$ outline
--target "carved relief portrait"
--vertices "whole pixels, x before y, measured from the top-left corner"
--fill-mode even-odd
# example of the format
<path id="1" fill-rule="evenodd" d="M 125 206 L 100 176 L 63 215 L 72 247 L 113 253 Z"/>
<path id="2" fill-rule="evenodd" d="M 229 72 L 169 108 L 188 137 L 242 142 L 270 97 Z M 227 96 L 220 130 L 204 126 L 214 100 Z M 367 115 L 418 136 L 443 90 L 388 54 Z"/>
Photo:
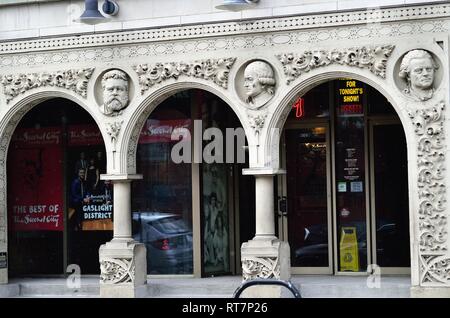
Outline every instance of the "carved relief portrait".
<path id="1" fill-rule="evenodd" d="M 249 108 L 253 109 L 258 108 L 266 104 L 273 96 L 275 91 L 275 87 L 276 81 L 273 69 L 269 64 L 263 61 L 254 61 L 247 65 L 244 72 L 244 85 L 246 92 L 246 102 Z"/>
<path id="2" fill-rule="evenodd" d="M 435 61 L 430 53 L 424 50 L 418 49 L 408 52 L 403 58 L 400 65 L 399 77 L 406 81 L 406 87 L 404 90 L 405 95 L 417 101 L 425 101 L 430 99 L 433 97 L 434 91 L 435 73 L 438 68 L 438 65 Z"/>
<path id="3" fill-rule="evenodd" d="M 101 112 L 106 115 L 111 116 L 115 116 L 120 115 L 123 111 L 128 105 L 129 101 L 129 81 L 128 76 L 125 72 L 118 70 L 112 70 L 105 73 L 102 78 L 101 84 L 103 92 L 103 103 L 100 107 Z"/>

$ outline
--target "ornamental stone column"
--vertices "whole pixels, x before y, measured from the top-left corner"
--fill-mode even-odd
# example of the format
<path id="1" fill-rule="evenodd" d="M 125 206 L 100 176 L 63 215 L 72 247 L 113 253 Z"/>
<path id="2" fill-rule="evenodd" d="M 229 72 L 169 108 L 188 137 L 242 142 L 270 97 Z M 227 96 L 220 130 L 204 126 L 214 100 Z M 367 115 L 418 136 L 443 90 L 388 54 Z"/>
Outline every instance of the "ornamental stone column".
<path id="1" fill-rule="evenodd" d="M 101 175 L 101 180 L 111 180 L 113 184 L 114 206 L 114 234 L 113 239 L 100 247 L 99 252 L 99 257 L 101 273 L 100 282 L 100 297 L 138 297 L 144 294 L 147 274 L 146 253 L 145 245 L 132 239 L 131 187 L 131 182 L 134 180 L 142 179 L 142 175 L 124 175 Z"/>
<path id="2" fill-rule="evenodd" d="M 243 169 L 243 175 L 254 175 L 255 179 L 256 195 L 256 218 L 255 237 L 242 245 L 241 250 L 242 272 L 244 281 L 254 279 L 269 279 L 290 280 L 290 251 L 289 244 L 278 239 L 275 235 L 275 223 L 274 190 L 273 179 L 276 174 L 283 173 L 283 171 L 274 171 L 270 169 Z M 244 291 L 245 297 L 268 297 L 275 298 L 281 296 L 282 289 L 278 286 L 255 286 Z"/>

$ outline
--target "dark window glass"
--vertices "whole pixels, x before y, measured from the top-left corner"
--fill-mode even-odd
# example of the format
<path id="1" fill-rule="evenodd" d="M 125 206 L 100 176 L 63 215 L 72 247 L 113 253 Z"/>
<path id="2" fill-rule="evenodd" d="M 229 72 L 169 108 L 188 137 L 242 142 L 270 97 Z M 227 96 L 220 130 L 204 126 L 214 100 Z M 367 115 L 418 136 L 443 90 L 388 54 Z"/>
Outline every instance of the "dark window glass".
<path id="1" fill-rule="evenodd" d="M 375 184 L 375 209 L 376 223 L 375 227 L 376 235 L 376 243 L 377 265 L 384 267 L 410 267 L 408 191 L 407 157 L 406 150 L 406 142 L 403 129 L 400 125 L 375 125 L 373 129 L 374 152 L 373 157 Z"/>
<path id="2" fill-rule="evenodd" d="M 142 130 L 137 151 L 137 170 L 143 174 L 143 180 L 132 183 L 132 192 L 133 234 L 135 239 L 145 244 L 147 251 L 147 268 L 149 274 L 191 274 L 193 270 L 192 218 L 192 196 L 191 163 L 176 164 L 171 158 L 171 149 L 178 141 L 171 140 L 171 134 L 176 129 L 186 128 L 192 134 L 191 107 L 191 95 L 187 92 L 182 92 L 171 97 L 159 105 L 149 117 Z"/>
<path id="3" fill-rule="evenodd" d="M 316 267 L 328 267 L 329 263 L 328 249 L 327 196 L 327 160 L 326 127 L 316 127 L 315 128 L 293 129 L 286 130 L 286 149 L 289 154 L 289 159 L 287 163 L 288 213 L 288 224 L 289 242 L 291 249 L 291 266 Z"/>
<path id="4" fill-rule="evenodd" d="M 368 85 L 366 85 L 368 96 L 367 100 L 368 110 L 368 115 L 392 115 L 397 117 L 397 114 L 392 106 L 383 94 L 380 93 L 375 89 Z"/>
<path id="5" fill-rule="evenodd" d="M 107 203 L 99 199 L 105 187 L 97 178 L 97 173 L 104 173 L 106 169 L 105 150 L 100 132 L 90 115 L 74 103 L 63 99 L 53 99 L 37 106 L 24 116 L 14 133 L 8 155 L 8 181 L 9 259 L 9 272 L 11 276 L 20 276 L 34 274 L 63 274 L 68 264 L 78 264 L 83 274 L 99 274 L 98 255 L 98 247 L 112 238 L 112 196 L 107 204 L 110 214 L 100 220 L 91 218 L 87 224 L 83 207 L 103 207 Z M 78 170 L 82 168 L 89 170 L 89 158 L 93 158 L 92 167 L 93 173 L 83 188 L 71 185 L 78 177 Z M 85 166 L 79 165 L 80 157 L 84 158 Z"/>
<path id="6" fill-rule="evenodd" d="M 329 106 L 330 102 L 329 98 L 330 82 L 325 83 L 315 87 L 302 96 L 298 95 L 291 100 L 290 104 L 292 109 L 290 113 L 288 119 L 298 121 L 303 121 L 307 119 L 320 118 L 329 118 L 330 110 L 329 112 L 330 107 Z"/>

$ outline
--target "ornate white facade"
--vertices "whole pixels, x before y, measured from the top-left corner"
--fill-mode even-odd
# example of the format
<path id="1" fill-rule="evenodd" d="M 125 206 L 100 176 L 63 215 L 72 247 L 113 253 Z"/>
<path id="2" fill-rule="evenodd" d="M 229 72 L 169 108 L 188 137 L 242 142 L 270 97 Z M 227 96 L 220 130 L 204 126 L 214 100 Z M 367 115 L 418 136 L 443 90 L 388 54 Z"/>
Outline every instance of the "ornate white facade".
<path id="1" fill-rule="evenodd" d="M 0 42 L 0 252 L 7 252 L 7 186 L 6 160 L 12 133 L 23 115 L 37 104 L 50 98 L 61 97 L 74 101 L 91 115 L 101 130 L 107 151 L 107 173 L 110 179 L 127 181 L 139 172 L 136 168 L 136 151 L 139 134 L 148 116 L 163 99 L 183 89 L 197 88 L 209 91 L 224 100 L 236 114 L 245 130 L 249 145 L 250 165 L 249 174 L 274 176 L 279 169 L 279 135 L 274 128 L 282 129 L 290 110 L 290 101 L 298 94 L 321 82 L 342 77 L 351 77 L 369 84 L 383 94 L 393 106 L 401 120 L 406 135 L 408 154 L 411 266 L 412 288 L 420 296 L 432 287 L 443 295 L 450 296 L 450 272 L 449 211 L 447 207 L 450 160 L 448 155 L 447 134 L 450 130 L 448 117 L 450 84 L 449 75 L 450 4 L 436 3 L 430 5 L 402 7 L 377 10 L 342 11 L 335 13 L 262 18 L 235 22 L 220 22 L 182 26 L 75 35 L 64 34 L 50 37 Z M 410 101 L 403 93 L 402 81 L 398 76 L 399 63 L 406 53 L 415 49 L 424 49 L 431 53 L 440 67 L 436 74 L 435 91 L 431 99 L 421 102 Z M 248 109 L 241 86 L 244 68 L 252 60 L 263 60 L 273 68 L 277 80 L 273 97 L 259 109 Z M 101 91 L 101 77 L 109 69 L 120 69 L 129 76 L 130 94 L 129 104 L 120 115 L 112 118 L 102 114 L 96 92 Z M 102 261 L 102 280 L 117 283 L 134 281 L 134 260 L 106 259 Z M 280 260 L 274 255 L 260 261 L 253 255 L 243 261 L 244 275 L 259 277 L 280 277 Z M 7 269 L 0 269 L 0 283 L 7 283 Z"/>

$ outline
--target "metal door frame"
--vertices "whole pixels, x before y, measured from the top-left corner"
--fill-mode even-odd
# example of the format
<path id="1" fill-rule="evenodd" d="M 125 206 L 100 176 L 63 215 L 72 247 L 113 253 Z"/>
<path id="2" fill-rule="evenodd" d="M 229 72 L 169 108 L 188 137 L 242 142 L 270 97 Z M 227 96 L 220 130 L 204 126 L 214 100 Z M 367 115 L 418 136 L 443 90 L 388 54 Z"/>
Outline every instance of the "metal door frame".
<path id="1" fill-rule="evenodd" d="M 311 121 L 301 123 L 297 122 L 293 123 L 287 122 L 284 127 L 281 139 L 281 164 L 283 168 L 286 168 L 286 159 L 287 155 L 286 151 L 285 134 L 285 130 L 305 129 L 319 127 L 324 127 L 326 131 L 325 135 L 326 139 L 326 164 L 327 170 L 326 174 L 327 184 L 327 201 L 328 245 L 328 267 L 291 267 L 291 274 L 333 274 L 333 229 L 334 227 L 332 215 L 333 207 L 331 185 L 332 187 L 331 178 L 332 177 L 331 170 L 330 125 L 328 121 L 318 120 L 309 120 Z M 279 206 L 277 207 L 278 221 L 278 225 L 280 240 L 288 241 L 288 217 L 287 213 L 282 213 Z M 278 196 L 287 198 L 287 174 L 278 175 Z"/>
<path id="2" fill-rule="evenodd" d="M 373 264 L 377 264 L 376 231 L 376 218 L 375 187 L 375 171 L 373 163 L 374 161 L 374 135 L 373 130 L 374 126 L 378 126 L 399 125 L 404 129 L 400 121 L 396 119 L 390 118 L 376 118 L 368 121 L 369 135 L 369 142 L 370 150 L 369 148 L 370 172 L 370 202 L 371 218 L 370 220 L 372 229 L 370 239 L 370 244 L 372 247 L 371 259 Z M 410 267 L 380 267 L 381 274 L 396 275 L 409 275 L 411 271 Z"/>

